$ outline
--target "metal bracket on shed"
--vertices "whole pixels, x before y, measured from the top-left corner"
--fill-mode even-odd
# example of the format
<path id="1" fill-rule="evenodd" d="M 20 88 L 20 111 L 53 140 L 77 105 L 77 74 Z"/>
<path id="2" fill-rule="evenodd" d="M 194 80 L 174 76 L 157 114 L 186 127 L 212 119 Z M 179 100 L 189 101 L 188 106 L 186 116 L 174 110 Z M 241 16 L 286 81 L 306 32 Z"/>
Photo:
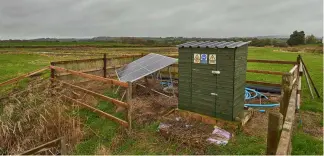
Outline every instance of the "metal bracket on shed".
<path id="1" fill-rule="evenodd" d="M 210 94 L 213 96 L 217 96 L 219 94 L 213 93 Z"/>
<path id="2" fill-rule="evenodd" d="M 212 74 L 216 74 L 214 75 L 218 74 L 216 75 L 220 74 L 220 71 L 214 71 L 213 69 Z"/>

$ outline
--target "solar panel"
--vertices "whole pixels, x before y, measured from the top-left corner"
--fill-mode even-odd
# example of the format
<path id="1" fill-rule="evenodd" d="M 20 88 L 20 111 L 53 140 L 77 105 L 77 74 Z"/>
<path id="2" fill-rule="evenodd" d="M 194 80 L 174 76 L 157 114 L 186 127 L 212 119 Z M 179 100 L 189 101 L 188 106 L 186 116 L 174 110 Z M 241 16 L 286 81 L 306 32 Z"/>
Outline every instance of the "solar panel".
<path id="1" fill-rule="evenodd" d="M 177 62 L 177 59 L 153 53 L 151 53 L 130 63 L 125 66 L 120 68 L 116 70 L 119 80 L 125 82 L 129 82 L 127 81 L 133 82 L 139 79 L 151 74 L 168 66 Z"/>

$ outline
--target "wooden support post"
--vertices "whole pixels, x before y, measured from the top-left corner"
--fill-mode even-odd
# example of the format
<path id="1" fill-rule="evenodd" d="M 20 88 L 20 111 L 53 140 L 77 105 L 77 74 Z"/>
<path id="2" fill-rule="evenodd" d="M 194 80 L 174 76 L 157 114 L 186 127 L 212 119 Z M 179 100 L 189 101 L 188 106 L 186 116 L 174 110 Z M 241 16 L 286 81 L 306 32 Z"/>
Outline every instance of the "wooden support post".
<path id="1" fill-rule="evenodd" d="M 51 74 L 50 76 L 51 78 L 50 82 L 51 81 L 50 87 L 51 85 L 51 91 L 50 89 L 51 95 L 52 96 L 54 96 L 54 90 L 53 90 L 55 86 L 54 85 L 54 81 L 53 80 L 55 77 L 55 69 L 50 68 Z M 53 66 L 56 65 L 52 62 L 50 63 L 52 67 Z"/>
<path id="2" fill-rule="evenodd" d="M 55 69 L 52 69 L 51 67 L 51 78 L 53 78 L 54 80 L 55 76 Z M 53 62 L 49 63 L 52 65 L 50 66 L 54 66 L 54 63 Z"/>
<path id="3" fill-rule="evenodd" d="M 297 90 L 296 105 L 296 110 L 298 111 L 300 109 L 301 97 L 301 80 L 303 72 L 301 71 L 303 71 L 302 68 L 301 57 L 302 56 L 298 55 L 297 60 L 298 65 L 297 78 Z"/>
<path id="4" fill-rule="evenodd" d="M 67 155 L 66 142 L 65 137 L 62 137 L 60 141 L 60 147 L 61 151 L 60 149 L 61 155 Z"/>
<path id="5" fill-rule="evenodd" d="M 132 85 L 132 82 L 128 82 L 128 87 L 126 93 L 126 102 L 128 105 L 127 114 L 127 118 L 128 126 L 129 130 L 131 130 L 131 126 L 132 124 L 131 119 L 132 107 L 131 103 L 132 97 L 132 87 L 133 89 Z"/>
<path id="6" fill-rule="evenodd" d="M 104 63 L 103 72 L 103 77 L 106 78 L 107 76 L 106 72 L 107 68 L 106 70 L 107 66 L 107 59 L 106 54 L 104 54 L 103 63 Z"/>
<path id="7" fill-rule="evenodd" d="M 302 56 L 298 55 L 297 61 L 299 65 L 298 67 L 299 71 L 299 76 L 302 76 L 303 74 L 303 65 L 301 61 L 301 57 Z"/>
<path id="8" fill-rule="evenodd" d="M 281 129 L 282 131 L 283 120 L 283 116 L 281 113 L 277 112 L 271 112 L 269 113 L 268 126 L 267 143 L 267 155 L 272 155 L 276 154 L 277 149 L 280 137 Z"/>
<path id="9" fill-rule="evenodd" d="M 298 81 L 297 95 L 296 100 L 296 110 L 299 110 L 300 109 L 301 99 L 301 77 L 303 76 L 299 76 Z"/>
<path id="10" fill-rule="evenodd" d="M 287 73 L 282 76 L 282 80 L 281 97 L 280 108 L 280 112 L 283 116 L 285 118 L 287 110 L 289 103 L 289 101 L 293 85 L 292 83 L 293 79 L 293 75 L 289 73 Z"/>

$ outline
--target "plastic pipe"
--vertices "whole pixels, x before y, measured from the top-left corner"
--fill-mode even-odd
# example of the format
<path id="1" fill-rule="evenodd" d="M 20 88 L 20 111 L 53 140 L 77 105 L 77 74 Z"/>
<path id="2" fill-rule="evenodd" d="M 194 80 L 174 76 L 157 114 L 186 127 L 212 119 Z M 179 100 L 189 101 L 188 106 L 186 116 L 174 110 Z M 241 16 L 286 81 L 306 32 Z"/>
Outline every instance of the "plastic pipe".
<path id="1" fill-rule="evenodd" d="M 245 107 L 273 107 L 280 106 L 280 104 L 244 104 Z"/>

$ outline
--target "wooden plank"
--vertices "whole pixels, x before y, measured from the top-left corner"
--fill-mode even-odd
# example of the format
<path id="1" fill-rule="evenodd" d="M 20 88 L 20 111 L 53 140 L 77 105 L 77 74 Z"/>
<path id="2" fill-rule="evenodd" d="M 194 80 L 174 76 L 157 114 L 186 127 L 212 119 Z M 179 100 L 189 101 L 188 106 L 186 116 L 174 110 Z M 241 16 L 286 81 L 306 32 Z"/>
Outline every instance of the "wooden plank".
<path id="1" fill-rule="evenodd" d="M 298 62 L 290 61 L 286 61 L 272 60 L 262 60 L 252 59 L 248 59 L 247 62 L 252 62 L 265 63 L 280 64 L 289 64 L 294 65 Z"/>
<path id="2" fill-rule="evenodd" d="M 280 137 L 280 133 L 282 128 L 283 119 L 283 115 L 281 113 L 277 112 L 270 112 L 269 114 L 268 125 L 267 142 L 267 150 L 266 154 L 269 155 L 275 155 L 277 150 L 278 145 Z"/>
<path id="3" fill-rule="evenodd" d="M 75 63 L 88 62 L 95 61 L 99 61 L 103 59 L 101 58 L 93 58 L 89 59 L 85 59 L 77 60 L 71 60 L 61 61 L 51 62 L 55 65 L 64 64 Z M 113 57 L 113 59 L 120 59 L 127 58 L 138 57 L 142 55 L 124 55 L 122 56 Z"/>
<path id="4" fill-rule="evenodd" d="M 27 77 L 34 75 L 38 73 L 40 73 L 48 69 L 48 67 L 47 67 L 31 72 L 25 74 L 14 78 L 0 83 L 0 87 L 10 84 L 14 83 Z"/>
<path id="5" fill-rule="evenodd" d="M 127 122 L 112 115 L 102 111 L 98 109 L 81 102 L 77 100 L 71 98 L 64 95 L 62 95 L 62 97 L 70 101 L 70 102 L 77 103 L 79 105 L 89 109 L 94 112 L 99 114 L 101 116 L 109 119 L 120 124 L 125 127 L 128 127 L 128 123 Z"/>
<path id="6" fill-rule="evenodd" d="M 298 83 L 297 93 L 296 106 L 298 111 L 300 109 L 301 101 L 301 86 L 302 88 L 301 84 L 301 80 L 302 76 L 300 75 L 299 74 Z"/>
<path id="7" fill-rule="evenodd" d="M 175 109 L 176 112 L 180 114 L 179 115 L 185 118 L 189 118 L 202 122 L 206 124 L 213 125 L 220 125 L 225 124 L 231 128 L 235 129 L 239 128 L 241 123 L 236 121 L 232 121 L 221 119 L 222 118 L 217 118 L 205 115 L 194 112 L 189 111 L 187 110 L 179 109 Z"/>
<path id="8" fill-rule="evenodd" d="M 78 70 L 78 72 L 87 73 L 89 73 L 102 70 L 102 68 L 95 68 L 91 69 L 83 70 Z M 57 76 L 63 76 L 72 75 L 74 74 L 68 73 L 59 73 L 61 74 L 57 74 Z"/>
<path id="9" fill-rule="evenodd" d="M 112 58 L 114 59 L 118 59 L 127 58 L 140 57 L 143 55 L 139 54 L 137 55 L 127 55 L 115 57 Z"/>
<path id="10" fill-rule="evenodd" d="M 292 84 L 298 83 L 297 82 L 297 77 L 295 77 L 292 82 Z"/>
<path id="11" fill-rule="evenodd" d="M 87 73 L 89 73 L 102 70 L 104 69 L 100 68 L 94 68 L 92 69 L 82 70 L 78 70 L 78 72 Z M 106 70 L 118 68 L 124 66 L 125 64 L 121 65 L 115 66 L 110 66 L 106 67 Z M 60 74 L 56 75 L 58 76 L 62 76 L 73 75 L 70 73 L 62 73 Z"/>
<path id="12" fill-rule="evenodd" d="M 70 74 L 74 75 L 90 79 L 104 82 L 109 83 L 110 83 L 120 86 L 124 87 L 128 87 L 128 84 L 127 83 L 116 80 L 115 79 L 105 78 L 98 76 L 84 73 L 72 70 L 70 70 L 63 68 L 55 66 L 50 66 L 51 69 L 55 69 L 56 71 L 65 72 L 72 73 Z"/>
<path id="13" fill-rule="evenodd" d="M 267 82 L 255 81 L 251 81 L 247 80 L 246 83 L 253 84 L 259 84 L 267 86 L 270 86 L 281 87 L 281 84 L 271 83 Z"/>
<path id="14" fill-rule="evenodd" d="M 50 62 L 53 63 L 55 65 L 62 64 L 77 63 L 86 62 L 99 61 L 103 59 L 101 58 L 92 58 L 90 59 L 75 60 L 70 60 L 62 61 Z"/>
<path id="15" fill-rule="evenodd" d="M 294 67 L 288 72 L 291 74 L 293 74 L 295 71 L 296 70 L 298 69 L 298 65 L 294 65 Z"/>
<path id="16" fill-rule="evenodd" d="M 284 72 L 270 71 L 256 70 L 247 70 L 247 72 L 256 73 L 270 74 L 273 75 L 282 75 L 286 73 Z"/>
<path id="17" fill-rule="evenodd" d="M 21 155 L 32 155 L 36 153 L 45 148 L 49 148 L 58 146 L 60 144 L 61 138 L 57 138 L 59 139 L 56 139 L 41 145 L 26 151 L 20 154 Z"/>
<path id="18" fill-rule="evenodd" d="M 295 118 L 295 113 L 296 87 L 292 90 L 291 96 L 289 101 L 289 105 L 286 113 L 286 117 L 285 117 L 283 126 L 279 142 L 277 150 L 276 155 L 289 155 L 290 150 L 289 149 L 291 142 L 291 138 L 293 129 L 293 125 Z"/>
<path id="19" fill-rule="evenodd" d="M 302 62 L 300 62 L 299 67 L 299 75 L 302 76 L 303 74 L 303 66 Z"/>
<path id="20" fill-rule="evenodd" d="M 109 102 L 111 102 L 116 105 L 119 106 L 126 108 L 128 108 L 129 105 L 126 103 L 110 97 L 100 94 L 84 88 L 71 84 L 70 84 L 66 82 L 55 79 L 53 79 L 53 80 L 63 84 L 64 85 L 68 86 L 73 88 L 84 92 L 93 96 L 95 96 Z"/>

